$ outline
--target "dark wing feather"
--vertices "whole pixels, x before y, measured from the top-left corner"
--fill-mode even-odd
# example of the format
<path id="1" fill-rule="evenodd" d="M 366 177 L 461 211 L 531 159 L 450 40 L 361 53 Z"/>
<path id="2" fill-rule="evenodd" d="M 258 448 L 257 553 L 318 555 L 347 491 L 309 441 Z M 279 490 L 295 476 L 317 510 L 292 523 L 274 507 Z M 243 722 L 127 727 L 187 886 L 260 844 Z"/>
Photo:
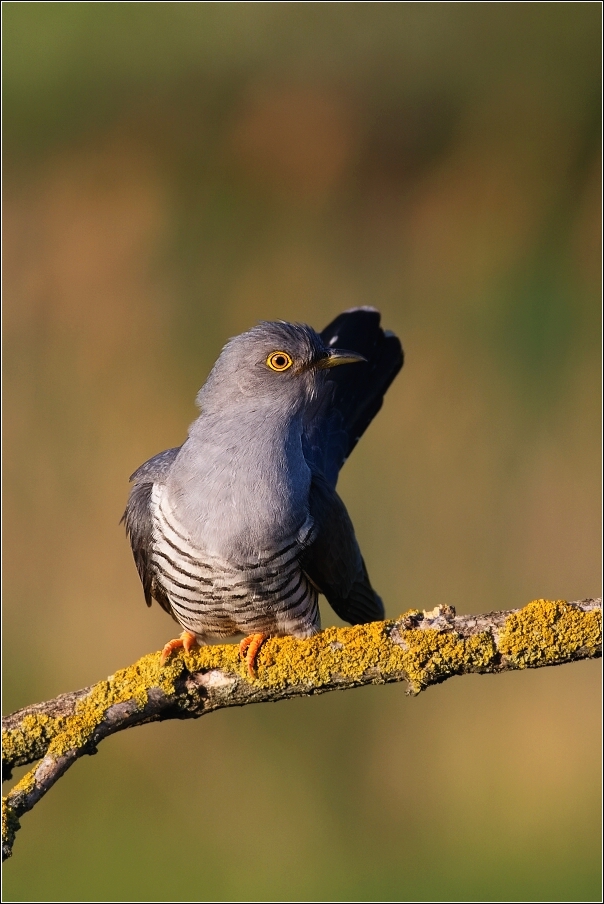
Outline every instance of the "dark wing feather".
<path id="1" fill-rule="evenodd" d="M 379 312 L 374 308 L 362 307 L 343 312 L 322 331 L 321 338 L 328 347 L 340 348 L 356 352 L 364 356 L 368 362 L 335 368 L 330 372 L 331 394 L 325 399 L 321 410 L 315 414 L 304 432 L 305 454 L 313 469 L 319 470 L 334 487 L 341 467 L 372 420 L 381 408 L 384 395 L 403 365 L 404 357 L 400 341 L 395 335 L 381 329 Z"/>
<path id="2" fill-rule="evenodd" d="M 312 479 L 309 501 L 310 513 L 314 520 L 317 532 L 316 539 L 301 553 L 300 564 L 303 570 L 328 601 L 338 616 L 351 624 L 361 624 L 384 619 L 384 605 L 371 586 L 355 535 L 351 520 L 343 503 L 329 483 L 319 475 Z"/>
<path id="3" fill-rule="evenodd" d="M 150 508 L 151 494 L 154 482 L 163 480 L 181 447 L 175 447 L 158 454 L 139 467 L 130 478 L 133 484 L 125 511 L 120 523 L 124 523 L 132 549 L 135 562 L 142 584 L 146 603 L 151 607 L 152 599 L 156 599 L 163 609 L 173 615 L 168 599 L 155 581 L 152 560 L 152 520 Z"/>

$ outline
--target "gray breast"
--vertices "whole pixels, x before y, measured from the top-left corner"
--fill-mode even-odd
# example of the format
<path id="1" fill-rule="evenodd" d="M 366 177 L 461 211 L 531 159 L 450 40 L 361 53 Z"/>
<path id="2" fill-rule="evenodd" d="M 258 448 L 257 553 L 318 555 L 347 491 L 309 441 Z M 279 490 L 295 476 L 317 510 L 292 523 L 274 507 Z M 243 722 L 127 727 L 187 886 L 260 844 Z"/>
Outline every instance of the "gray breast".
<path id="1" fill-rule="evenodd" d="M 313 522 L 301 526 L 290 536 L 269 551 L 258 551 L 253 560 L 229 561 L 201 549 L 193 543 L 189 534 L 176 517 L 165 485 L 154 484 L 151 496 L 151 510 L 153 525 L 153 556 L 154 578 L 166 596 L 179 623 L 202 640 L 206 636 L 226 637 L 238 633 L 292 634 L 297 637 L 308 637 L 320 629 L 316 590 L 299 566 L 298 558 L 301 551 L 301 537 L 311 540 Z"/>

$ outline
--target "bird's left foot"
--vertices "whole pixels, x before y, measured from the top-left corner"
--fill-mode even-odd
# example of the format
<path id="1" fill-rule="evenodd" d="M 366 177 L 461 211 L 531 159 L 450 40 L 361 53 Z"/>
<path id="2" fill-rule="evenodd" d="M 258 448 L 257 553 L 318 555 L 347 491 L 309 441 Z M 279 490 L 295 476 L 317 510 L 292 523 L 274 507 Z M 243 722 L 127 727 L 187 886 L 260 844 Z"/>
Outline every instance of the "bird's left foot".
<path id="1" fill-rule="evenodd" d="M 171 654 L 175 650 L 183 648 L 187 652 L 199 645 L 196 636 L 192 633 L 188 631 L 183 631 L 179 638 L 174 639 L 165 644 L 162 651 L 160 665 L 163 666 Z"/>
<path id="2" fill-rule="evenodd" d="M 240 658 L 246 661 L 249 676 L 252 678 L 257 678 L 256 663 L 256 659 L 263 642 L 271 636 L 265 633 L 256 633 L 246 637 L 240 643 L 239 648 Z"/>

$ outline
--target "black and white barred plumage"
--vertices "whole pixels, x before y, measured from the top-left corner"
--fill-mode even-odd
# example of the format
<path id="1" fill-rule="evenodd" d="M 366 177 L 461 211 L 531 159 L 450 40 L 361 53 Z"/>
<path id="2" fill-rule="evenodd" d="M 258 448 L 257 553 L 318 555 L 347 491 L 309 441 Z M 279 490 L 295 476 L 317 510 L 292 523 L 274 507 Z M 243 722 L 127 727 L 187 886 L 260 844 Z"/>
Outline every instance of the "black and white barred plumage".
<path id="1" fill-rule="evenodd" d="M 305 637 L 319 629 L 317 594 L 298 561 L 300 531 L 283 541 L 276 549 L 260 551 L 254 561 L 229 561 L 197 549 L 171 509 L 169 497 L 162 485 L 154 484 L 151 492 L 150 507 L 152 522 L 154 580 L 163 590 L 179 623 L 187 630 L 199 637 L 204 635 L 227 637 L 237 633 L 267 633 L 300 635 L 300 624 L 309 625 L 302 633 Z"/>

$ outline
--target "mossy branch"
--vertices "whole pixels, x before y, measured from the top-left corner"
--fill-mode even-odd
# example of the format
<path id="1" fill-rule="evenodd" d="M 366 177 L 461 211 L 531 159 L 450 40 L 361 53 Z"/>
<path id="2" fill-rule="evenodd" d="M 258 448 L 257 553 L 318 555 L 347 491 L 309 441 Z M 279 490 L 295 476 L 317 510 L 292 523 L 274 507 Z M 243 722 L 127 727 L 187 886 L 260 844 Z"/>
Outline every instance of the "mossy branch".
<path id="1" fill-rule="evenodd" d="M 3 802 L 3 859 L 10 856 L 20 817 L 33 807 L 80 756 L 96 753 L 98 742 L 112 734 L 135 725 L 175 718 L 194 718 L 224 707 L 272 701 L 371 684 L 407 681 L 411 695 L 457 674 L 497 672 L 553 665 L 601 656 L 601 600 L 588 599 L 574 602 L 537 600 L 520 609 L 482 615 L 457 616 L 452 608 L 440 605 L 430 612 L 411 610 L 397 620 L 345 628 L 330 628 L 308 640 L 298 641 L 290 637 L 273 638 L 264 644 L 257 659 L 258 677 L 252 680 L 239 658 L 237 645 L 210 646 L 175 655 L 161 668 L 159 652 L 147 655 L 131 666 L 94 685 L 18 711 L 3 719 L 3 778 L 10 778 L 13 768 L 41 760 L 9 793 Z"/>

